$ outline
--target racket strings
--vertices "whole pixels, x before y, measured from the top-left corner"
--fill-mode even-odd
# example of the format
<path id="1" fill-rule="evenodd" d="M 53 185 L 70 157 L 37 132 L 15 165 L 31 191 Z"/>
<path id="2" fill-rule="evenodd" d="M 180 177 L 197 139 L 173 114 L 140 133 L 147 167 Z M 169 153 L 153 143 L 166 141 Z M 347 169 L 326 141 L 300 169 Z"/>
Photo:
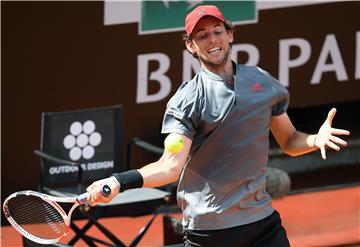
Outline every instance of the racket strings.
<path id="1" fill-rule="evenodd" d="M 43 208 L 40 210 L 45 210 L 48 214 L 44 214 L 44 212 L 40 211 L 39 212 L 40 208 L 34 208 L 33 206 L 28 203 L 27 203 L 20 206 L 14 211 L 14 215 L 16 215 L 16 219 L 20 219 L 20 217 L 23 224 L 32 223 L 42 223 L 44 220 L 49 223 L 54 220 L 57 221 L 62 221 L 61 215 L 59 219 L 59 215 L 57 211 L 54 212 L 53 207 L 46 203 L 42 204 Z"/>
<path id="2" fill-rule="evenodd" d="M 30 195 L 20 195 L 15 197 L 8 201 L 8 207 L 9 213 L 16 223 L 26 231 L 31 234 L 38 237 L 46 239 L 55 239 L 60 237 L 64 234 L 66 230 L 66 226 L 64 220 L 62 216 L 54 206 L 38 197 Z"/>

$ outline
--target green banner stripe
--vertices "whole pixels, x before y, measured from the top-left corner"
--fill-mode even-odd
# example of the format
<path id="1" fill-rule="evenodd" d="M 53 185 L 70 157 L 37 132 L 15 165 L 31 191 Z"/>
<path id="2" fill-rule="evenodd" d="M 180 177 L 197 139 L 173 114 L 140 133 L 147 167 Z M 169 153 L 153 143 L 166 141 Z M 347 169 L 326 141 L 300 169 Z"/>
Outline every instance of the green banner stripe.
<path id="1" fill-rule="evenodd" d="M 143 1 L 141 7 L 141 31 L 152 31 L 168 29 L 177 29 L 184 28 L 184 22 L 186 15 L 198 5 L 188 8 L 193 1 Z M 233 22 L 250 21 L 256 19 L 256 11 L 255 0 L 250 1 L 204 1 L 200 4 L 207 4 L 216 5 L 221 11 L 224 14 L 225 18 Z"/>

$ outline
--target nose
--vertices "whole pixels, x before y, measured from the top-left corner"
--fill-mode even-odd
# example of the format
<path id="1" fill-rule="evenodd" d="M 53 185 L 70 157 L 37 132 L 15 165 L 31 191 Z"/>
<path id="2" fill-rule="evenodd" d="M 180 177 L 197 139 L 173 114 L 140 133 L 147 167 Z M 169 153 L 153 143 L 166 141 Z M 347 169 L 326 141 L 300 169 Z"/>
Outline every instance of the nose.
<path id="1" fill-rule="evenodd" d="M 216 41 L 217 39 L 215 34 L 213 33 L 212 32 L 209 36 L 209 40 L 208 40 L 210 44 L 215 43 L 216 43 Z"/>

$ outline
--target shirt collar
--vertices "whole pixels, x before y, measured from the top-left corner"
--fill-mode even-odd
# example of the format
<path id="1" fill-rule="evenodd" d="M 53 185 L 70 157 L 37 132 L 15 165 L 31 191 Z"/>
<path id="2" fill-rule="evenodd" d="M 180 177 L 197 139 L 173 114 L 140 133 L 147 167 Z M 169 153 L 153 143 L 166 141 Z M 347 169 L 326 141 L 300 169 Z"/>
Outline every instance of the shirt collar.
<path id="1" fill-rule="evenodd" d="M 200 73 L 204 75 L 208 78 L 212 80 L 225 82 L 229 80 L 229 78 L 225 78 L 218 75 L 202 67 Z M 236 63 L 233 61 L 231 61 L 232 63 L 234 73 L 234 77 L 235 79 L 238 74 Z"/>

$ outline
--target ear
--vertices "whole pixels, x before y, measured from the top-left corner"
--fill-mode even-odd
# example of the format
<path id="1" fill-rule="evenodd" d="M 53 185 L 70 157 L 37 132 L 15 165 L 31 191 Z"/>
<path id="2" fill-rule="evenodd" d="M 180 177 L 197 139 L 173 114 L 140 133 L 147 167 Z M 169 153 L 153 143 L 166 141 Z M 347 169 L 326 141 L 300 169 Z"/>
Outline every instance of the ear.
<path id="1" fill-rule="evenodd" d="M 232 43 L 234 39 L 233 35 L 233 31 L 232 30 L 228 30 L 227 32 L 229 37 L 229 43 Z"/>
<path id="2" fill-rule="evenodd" d="M 192 41 L 188 40 L 186 40 L 185 43 L 185 45 L 188 51 L 192 54 L 194 53 L 194 50 Z"/>

